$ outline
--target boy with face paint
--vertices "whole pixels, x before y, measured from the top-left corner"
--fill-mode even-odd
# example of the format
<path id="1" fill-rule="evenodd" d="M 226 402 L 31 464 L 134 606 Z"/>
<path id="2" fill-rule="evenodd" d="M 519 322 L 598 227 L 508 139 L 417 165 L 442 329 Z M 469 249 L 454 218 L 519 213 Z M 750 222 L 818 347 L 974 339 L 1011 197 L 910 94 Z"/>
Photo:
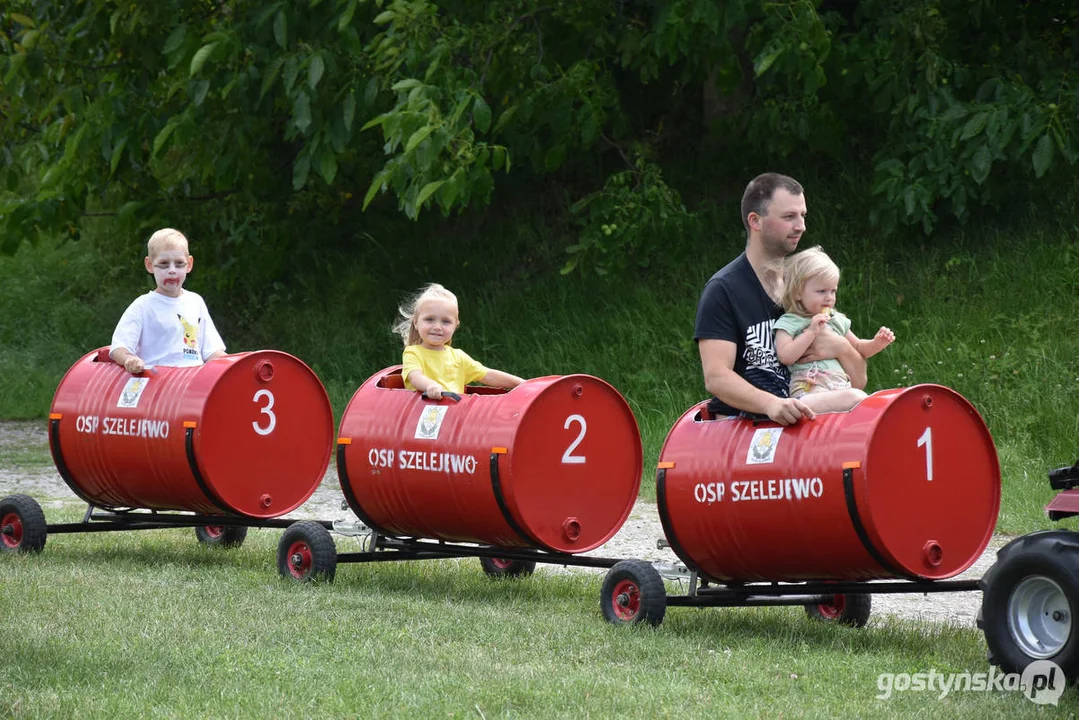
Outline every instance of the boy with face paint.
<path id="1" fill-rule="evenodd" d="M 136 299 L 123 314 L 113 334 L 110 357 L 133 375 L 157 365 L 170 366 L 186 366 L 199 365 L 225 355 L 225 346 L 210 317 L 204 301 L 198 294 L 184 289 L 183 284 L 194 263 L 186 237 L 175 229 L 165 228 L 153 233 L 148 242 L 148 254 L 144 261 L 146 271 L 154 276 L 156 288 Z"/>

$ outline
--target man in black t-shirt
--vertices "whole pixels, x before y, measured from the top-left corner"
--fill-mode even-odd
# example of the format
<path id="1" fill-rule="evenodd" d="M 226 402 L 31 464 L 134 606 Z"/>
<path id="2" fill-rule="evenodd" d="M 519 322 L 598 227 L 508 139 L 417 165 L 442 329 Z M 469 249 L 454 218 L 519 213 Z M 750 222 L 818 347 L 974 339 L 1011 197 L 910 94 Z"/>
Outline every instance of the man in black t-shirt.
<path id="1" fill-rule="evenodd" d="M 741 411 L 763 415 L 783 425 L 793 424 L 801 418 L 813 419 L 815 415 L 802 401 L 787 397 L 789 374 L 775 354 L 773 323 L 784 311 L 777 301 L 782 293 L 783 259 L 795 250 L 805 229 L 806 203 L 801 185 L 790 177 L 768 172 L 749 182 L 741 202 L 741 214 L 747 233 L 746 251 L 717 273 L 707 282 L 698 304 L 695 331 L 707 390 L 715 396 L 709 404 L 710 413 L 729 416 Z M 846 339 L 834 333 L 821 333 L 800 361 L 829 357 L 838 358 L 856 388 L 864 387 L 866 380 L 865 361 Z"/>

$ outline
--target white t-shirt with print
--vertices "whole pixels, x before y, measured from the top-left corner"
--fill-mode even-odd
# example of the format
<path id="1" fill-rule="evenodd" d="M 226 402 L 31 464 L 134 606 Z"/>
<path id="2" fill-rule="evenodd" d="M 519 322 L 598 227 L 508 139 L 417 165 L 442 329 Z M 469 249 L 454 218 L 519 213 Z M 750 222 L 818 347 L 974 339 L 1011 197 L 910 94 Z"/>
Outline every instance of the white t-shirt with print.
<path id="1" fill-rule="evenodd" d="M 122 346 L 138 356 L 148 365 L 177 366 L 201 365 L 206 359 L 216 352 L 225 350 L 225 345 L 211 319 L 205 303 L 201 296 L 191 291 L 182 290 L 180 296 L 175 298 L 153 291 L 136 298 L 123 314 L 114 331 L 110 352 Z"/>

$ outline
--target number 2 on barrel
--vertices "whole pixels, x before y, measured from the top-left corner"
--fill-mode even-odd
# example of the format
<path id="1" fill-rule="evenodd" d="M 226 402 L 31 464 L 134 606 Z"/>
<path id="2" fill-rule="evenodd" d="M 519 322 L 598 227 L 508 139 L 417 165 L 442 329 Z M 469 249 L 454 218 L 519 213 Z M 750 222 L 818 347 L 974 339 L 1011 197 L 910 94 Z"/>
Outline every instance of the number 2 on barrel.
<path id="1" fill-rule="evenodd" d="M 264 436 L 272 433 L 276 425 L 276 416 L 272 410 L 274 403 L 274 397 L 271 391 L 264 389 L 260 389 L 253 395 L 253 402 L 258 403 L 261 397 L 267 398 L 266 405 L 260 409 L 261 413 L 267 415 L 267 425 L 264 427 L 260 426 L 258 422 L 252 422 L 253 428 L 257 434 Z"/>
<path id="2" fill-rule="evenodd" d="M 918 447 L 926 446 L 926 467 L 927 481 L 933 481 L 933 466 L 932 443 L 932 437 L 931 428 L 927 427 L 916 443 Z"/>
<path id="3" fill-rule="evenodd" d="M 568 430 L 573 423 L 579 423 L 580 427 L 580 431 L 577 437 L 566 449 L 562 457 L 562 464 L 584 464 L 586 460 L 585 456 L 573 454 L 585 437 L 587 426 L 585 419 L 579 413 L 568 416 L 564 424 L 564 429 Z"/>

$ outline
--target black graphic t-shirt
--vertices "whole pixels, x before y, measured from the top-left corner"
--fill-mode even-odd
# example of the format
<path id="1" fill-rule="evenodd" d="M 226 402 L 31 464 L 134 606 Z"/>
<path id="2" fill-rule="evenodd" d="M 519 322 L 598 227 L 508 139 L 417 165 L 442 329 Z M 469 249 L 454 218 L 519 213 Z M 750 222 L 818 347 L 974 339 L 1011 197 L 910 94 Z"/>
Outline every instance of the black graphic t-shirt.
<path id="1" fill-rule="evenodd" d="M 698 304 L 695 328 L 695 340 L 716 339 L 734 342 L 737 347 L 734 371 L 754 386 L 780 397 L 788 397 L 789 373 L 776 357 L 773 329 L 774 321 L 783 314 L 782 308 L 774 303 L 765 291 L 744 253 L 713 275 L 705 286 Z M 709 411 L 716 415 L 736 415 L 740 411 L 714 397 L 709 404 Z"/>

